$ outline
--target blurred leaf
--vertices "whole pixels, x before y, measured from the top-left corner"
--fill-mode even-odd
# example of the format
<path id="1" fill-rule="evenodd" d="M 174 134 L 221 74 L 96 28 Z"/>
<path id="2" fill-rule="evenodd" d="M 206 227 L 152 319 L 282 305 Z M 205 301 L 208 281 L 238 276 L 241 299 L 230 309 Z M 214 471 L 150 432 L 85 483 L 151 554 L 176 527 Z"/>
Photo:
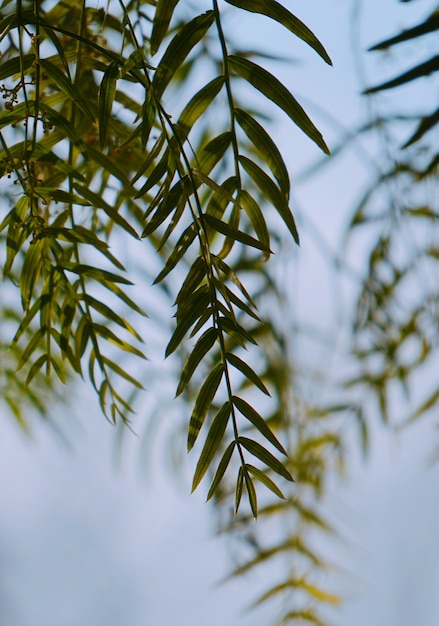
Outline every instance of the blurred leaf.
<path id="1" fill-rule="evenodd" d="M 385 40 L 368 49 L 371 51 L 387 49 L 390 46 L 416 38 L 435 31 L 439 29 L 439 10 L 436 10 L 423 22 L 411 28 L 405 30 L 395 36 Z M 401 0 L 404 1 L 411 1 L 409 0 Z"/>
<path id="2" fill-rule="evenodd" d="M 402 85 L 419 78 L 427 76 L 432 73 L 439 70 L 439 54 L 431 59 L 421 64 L 391 80 L 385 82 L 364 91 L 364 94 L 370 94 L 387 89 L 393 88 Z"/>

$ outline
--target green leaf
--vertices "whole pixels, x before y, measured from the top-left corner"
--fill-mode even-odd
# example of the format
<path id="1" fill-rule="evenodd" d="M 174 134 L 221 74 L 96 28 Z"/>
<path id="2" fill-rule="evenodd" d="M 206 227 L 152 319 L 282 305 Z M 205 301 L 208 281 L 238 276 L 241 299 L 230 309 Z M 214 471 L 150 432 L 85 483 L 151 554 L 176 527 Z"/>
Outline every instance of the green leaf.
<path id="1" fill-rule="evenodd" d="M 220 76 L 215 78 L 196 93 L 185 107 L 182 112 L 178 120 L 177 124 L 179 128 L 183 129 L 183 137 L 186 138 L 195 123 L 205 112 L 209 106 L 221 90 L 225 81 L 224 76 Z"/>
<path id="2" fill-rule="evenodd" d="M 211 297 L 207 284 L 203 284 L 183 303 L 179 306 L 177 316 L 177 326 L 166 348 L 165 355 L 167 357 L 175 351 L 178 347 L 188 331 L 198 318 L 202 316 L 210 303 Z"/>
<path id="3" fill-rule="evenodd" d="M 123 171 L 116 163 L 114 159 L 106 155 L 101 151 L 94 148 L 90 145 L 86 147 L 88 156 L 92 159 L 106 172 L 112 175 L 120 181 L 123 185 L 126 190 L 130 189 L 130 182 L 126 175 Z"/>
<path id="4" fill-rule="evenodd" d="M 332 62 L 324 47 L 310 29 L 306 25 L 283 6 L 274 0 L 226 0 L 229 4 L 248 11 L 261 14 L 274 20 L 282 25 L 295 35 L 301 39 L 317 52 L 326 63 L 332 66 Z"/>
<path id="5" fill-rule="evenodd" d="M 171 41 L 163 55 L 157 68 L 153 81 L 153 88 L 156 99 L 160 100 L 165 90 L 176 71 L 180 66 L 196 44 L 200 42 L 214 21 L 216 16 L 213 11 L 209 11 L 196 17 L 189 22 L 184 24 Z"/>
<path id="6" fill-rule="evenodd" d="M 271 170 L 278 182 L 281 190 L 288 198 L 290 187 L 289 175 L 284 161 L 278 148 L 270 136 L 260 124 L 250 115 L 246 111 L 239 109 L 235 109 L 235 115 L 239 124 L 247 136 L 254 145 L 260 154 L 264 162 Z"/>
<path id="7" fill-rule="evenodd" d="M 233 305 L 238 308 L 257 321 L 262 324 L 263 323 L 261 319 L 254 310 L 243 301 L 226 285 L 222 281 L 215 278 L 214 281 L 215 286 L 218 292 L 222 294 L 230 309 L 232 309 Z"/>
<path id="8" fill-rule="evenodd" d="M 405 425 L 409 424 L 423 416 L 429 411 L 436 406 L 439 401 L 439 387 L 433 391 L 420 405 L 416 410 L 412 412 L 410 416 L 405 419 L 403 423 Z"/>
<path id="9" fill-rule="evenodd" d="M 279 488 L 269 476 L 264 472 L 258 468 L 257 468 L 252 465 L 246 464 L 248 471 L 278 497 L 285 500 L 285 496 Z"/>
<path id="10" fill-rule="evenodd" d="M 226 430 L 230 415 L 231 407 L 229 402 L 225 402 L 219 410 L 214 419 L 209 429 L 204 446 L 197 464 L 192 485 L 192 492 L 195 490 L 201 481 L 209 467 L 223 439 Z"/>
<path id="11" fill-rule="evenodd" d="M 237 441 L 254 456 L 256 457 L 278 474 L 289 480 L 287 481 L 295 482 L 289 471 L 287 469 L 283 464 L 259 443 L 246 437 L 239 437 Z"/>
<path id="12" fill-rule="evenodd" d="M 60 202 L 68 204 L 75 204 L 81 206 L 88 206 L 91 204 L 82 198 L 64 190 L 51 187 L 47 187 L 39 186 L 35 191 L 38 195 L 48 201 Z"/>
<path id="13" fill-rule="evenodd" d="M 261 242 L 253 237 L 242 231 L 234 228 L 229 224 L 206 213 L 203 214 L 203 219 L 209 227 L 222 234 L 246 245 L 263 251 L 270 255 L 270 250 Z"/>
<path id="14" fill-rule="evenodd" d="M 39 328 L 34 334 L 32 338 L 25 348 L 17 365 L 17 370 L 19 370 L 26 364 L 33 353 L 40 345 L 45 332 L 44 329 Z"/>
<path id="15" fill-rule="evenodd" d="M 239 469 L 236 486 L 235 491 L 235 515 L 237 514 L 241 500 L 242 496 L 244 477 L 244 468 L 242 465 Z"/>
<path id="16" fill-rule="evenodd" d="M 92 278 L 100 283 L 104 281 L 132 285 L 132 282 L 122 276 L 114 274 L 106 270 L 83 264 L 78 264 L 65 261 L 63 264 L 63 269 L 88 278 Z"/>
<path id="17" fill-rule="evenodd" d="M 209 328 L 201 335 L 184 364 L 178 386 L 176 394 L 178 396 L 182 393 L 189 382 L 193 374 L 201 361 L 213 346 L 218 337 L 218 332 L 216 328 Z"/>
<path id="18" fill-rule="evenodd" d="M 255 345 L 257 345 L 256 341 L 250 333 L 241 325 L 234 319 L 229 316 L 227 317 L 221 316 L 219 319 L 219 324 L 222 331 L 226 333 L 236 341 L 241 347 L 246 348 L 246 342 L 249 342 Z"/>
<path id="19" fill-rule="evenodd" d="M 96 335 L 98 335 L 115 345 L 119 348 L 125 351 L 135 355 L 143 359 L 145 358 L 144 354 L 139 350 L 132 345 L 125 341 L 117 335 L 108 327 L 97 323 L 93 323 L 92 328 Z"/>
<path id="20" fill-rule="evenodd" d="M 253 62 L 243 57 L 231 55 L 229 58 L 229 64 L 235 73 L 246 80 L 287 114 L 293 122 L 323 150 L 328 155 L 330 152 L 324 141 L 322 136 L 301 106 L 294 97 L 282 83 L 269 72 Z"/>
<path id="21" fill-rule="evenodd" d="M 223 160 L 225 153 L 232 143 L 233 134 L 229 131 L 226 131 L 215 137 L 204 146 L 203 147 L 199 156 L 199 168 L 204 174 L 209 174 L 214 167 L 221 161 Z"/>
<path id="22" fill-rule="evenodd" d="M 135 337 L 138 341 L 142 341 L 141 337 L 128 321 L 123 318 L 119 315 L 111 308 L 101 301 L 88 294 L 82 294 L 81 299 L 98 312 L 106 318 L 126 330 Z"/>
<path id="23" fill-rule="evenodd" d="M 206 264 L 203 257 L 199 256 L 194 262 L 187 273 L 183 283 L 175 299 L 175 304 L 179 304 L 188 298 L 200 284 L 206 275 Z"/>
<path id="24" fill-rule="evenodd" d="M 209 490 L 206 501 L 208 501 L 212 498 L 216 491 L 221 481 L 230 462 L 233 452 L 235 448 L 235 441 L 232 441 L 226 449 L 222 457 L 217 469 Z"/>
<path id="25" fill-rule="evenodd" d="M 245 483 L 249 499 L 251 510 L 254 518 L 256 519 L 258 511 L 257 501 L 257 497 L 253 482 L 247 470 L 248 468 L 246 465 L 244 475 Z"/>
<path id="26" fill-rule="evenodd" d="M 75 190 L 89 202 L 93 207 L 102 209 L 107 216 L 115 223 L 123 228 L 124 230 L 137 239 L 139 239 L 139 235 L 135 230 L 119 212 L 119 211 L 111 206 L 98 194 L 92 191 L 91 189 L 78 184 L 74 183 Z"/>
<path id="27" fill-rule="evenodd" d="M 197 438 L 206 416 L 223 376 L 224 371 L 224 367 L 223 363 L 218 363 L 210 372 L 202 386 L 197 397 L 190 421 L 188 433 L 188 451 L 191 450 Z"/>
<path id="28" fill-rule="evenodd" d="M 216 256 L 212 254 L 212 258 L 213 258 L 217 267 L 239 290 L 253 307 L 254 309 L 258 309 L 256 305 L 252 298 L 244 286 L 230 266 L 226 264 L 223 260 Z"/>
<path id="29" fill-rule="evenodd" d="M 259 205 L 249 193 L 244 188 L 240 192 L 238 200 L 240 204 L 244 209 L 252 225 L 259 240 L 265 245 L 268 250 L 270 250 L 270 236 L 263 213 Z M 266 260 L 269 258 L 269 254 L 267 253 L 264 258 Z"/>
<path id="30" fill-rule="evenodd" d="M 0 227 L 0 232 L 8 224 L 8 230 L 6 240 L 6 261 L 3 268 L 3 272 L 4 276 L 8 276 L 12 268 L 13 263 L 17 255 L 27 238 L 28 230 L 25 226 L 24 222 L 29 206 L 29 200 L 26 195 L 19 199 L 14 207 L 3 221 Z"/>
<path id="31" fill-rule="evenodd" d="M 192 222 L 184 231 L 175 245 L 163 268 L 155 279 L 153 284 L 156 284 L 162 281 L 175 267 L 184 256 L 196 237 L 198 232 L 196 224 Z"/>
<path id="32" fill-rule="evenodd" d="M 25 55 L 14 57 L 6 61 L 1 63 L 0 68 L 0 81 L 5 79 L 21 73 L 21 71 L 26 72 L 33 64 L 36 58 L 34 54 L 25 54 Z"/>
<path id="33" fill-rule="evenodd" d="M 287 612 L 278 626 L 286 626 L 289 624 L 295 625 L 299 623 L 307 622 L 316 626 L 326 626 L 327 623 L 320 619 L 313 609 L 306 609 L 302 610 L 296 610 Z"/>
<path id="34" fill-rule="evenodd" d="M 232 401 L 234 405 L 246 419 L 248 419 L 263 436 L 275 447 L 283 454 L 287 457 L 287 453 L 282 445 L 278 440 L 265 421 L 259 413 L 248 403 L 242 399 L 236 396 L 232 396 Z"/>
<path id="35" fill-rule="evenodd" d="M 252 368 L 245 362 L 236 355 L 230 352 L 226 352 L 226 360 L 233 366 L 241 372 L 244 376 L 264 393 L 268 396 L 270 396 L 270 393 L 260 378 Z"/>
<path id="36" fill-rule="evenodd" d="M 274 182 L 258 165 L 246 157 L 241 155 L 238 159 L 250 177 L 252 178 L 263 194 L 274 206 L 283 220 L 293 237 L 296 243 L 299 244 L 299 237 L 293 214 L 288 204 L 288 199 L 284 197 Z"/>
<path id="37" fill-rule="evenodd" d="M 177 181 L 175 185 L 164 195 L 163 199 L 154 214 L 145 227 L 142 233 L 142 238 L 150 236 L 160 225 L 162 225 L 183 198 L 187 199 L 186 188 L 188 181 L 188 177 L 186 176 Z"/>
<path id="38" fill-rule="evenodd" d="M 45 240 L 38 240 L 28 247 L 24 259 L 20 280 L 20 288 L 23 306 L 24 310 L 28 310 L 32 295 L 33 289 L 41 273 L 43 261 L 43 253 L 45 246 Z"/>
<path id="39" fill-rule="evenodd" d="M 91 122 L 95 122 L 95 118 L 92 112 L 82 94 L 66 75 L 55 65 L 47 59 L 39 59 L 39 63 L 44 71 L 58 88 L 63 91 L 72 102 L 81 109 L 84 114 L 88 117 Z"/>
<path id="40" fill-rule="evenodd" d="M 48 359 L 48 354 L 42 354 L 31 366 L 27 375 L 25 384 L 28 385 L 32 382 L 33 378 L 38 374 L 43 366 L 47 363 Z"/>
<path id="41" fill-rule="evenodd" d="M 57 111 L 49 106 L 41 100 L 40 105 L 40 109 L 47 119 L 56 126 L 59 130 L 63 132 L 66 138 L 70 139 L 75 146 L 76 145 L 85 158 L 87 154 L 87 147 L 78 134 L 74 125 L 71 124 L 67 118 Z"/>
<path id="42" fill-rule="evenodd" d="M 129 374 L 115 362 L 103 356 L 100 357 L 100 358 L 104 364 L 110 368 L 121 377 L 123 378 L 140 390 L 144 389 L 143 385 L 136 379 Z"/>
<path id="43" fill-rule="evenodd" d="M 153 22 L 153 27 L 150 40 L 150 48 L 152 57 L 157 52 L 164 38 L 168 33 L 169 24 L 175 8 L 179 1 L 180 0 L 157 0 Z"/>
<path id="44" fill-rule="evenodd" d="M 99 89 L 98 114 L 99 138 L 101 150 L 105 145 L 111 118 L 112 109 L 116 91 L 116 86 L 119 73 L 119 65 L 116 61 L 112 61 L 108 66 L 103 76 Z"/>
<path id="45" fill-rule="evenodd" d="M 196 168 L 192 168 L 192 174 L 193 178 L 197 184 L 206 184 L 214 193 L 210 199 L 205 212 L 218 218 L 222 217 L 227 207 L 230 203 L 239 209 L 241 208 L 239 204 L 232 194 L 238 189 L 238 181 L 236 176 L 229 177 L 221 184 L 216 183 L 213 179 L 208 176 L 202 171 Z"/>

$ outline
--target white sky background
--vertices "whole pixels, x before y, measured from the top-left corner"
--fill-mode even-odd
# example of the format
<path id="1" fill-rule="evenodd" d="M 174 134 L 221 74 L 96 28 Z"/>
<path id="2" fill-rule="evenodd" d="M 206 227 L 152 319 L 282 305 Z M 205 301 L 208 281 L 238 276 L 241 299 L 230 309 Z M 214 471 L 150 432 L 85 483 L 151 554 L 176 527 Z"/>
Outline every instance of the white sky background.
<path id="1" fill-rule="evenodd" d="M 230 564 L 226 543 L 213 539 L 209 507 L 203 503 L 203 489 L 190 497 L 190 475 L 173 478 L 160 457 L 165 454 L 161 439 L 146 454 L 154 457 L 143 470 L 139 442 L 133 438 L 121 469 L 114 468 L 114 430 L 101 418 L 95 398 L 87 388 L 78 386 L 69 409 L 60 408 L 59 423 L 65 422 L 69 446 L 64 445 L 46 427 L 36 427 L 33 441 L 27 441 L 7 416 L 3 416 L 0 446 L 0 626 L 148 626 L 264 626 L 270 622 L 269 608 L 243 615 L 242 610 L 253 599 L 248 581 L 216 587 Z M 347 549 L 334 546 L 334 556 L 339 556 L 347 574 L 338 580 L 346 588 L 348 600 L 334 619 L 339 625 L 436 626 L 439 622 L 439 549 L 436 538 L 439 519 L 436 491 L 439 466 L 426 471 L 426 460 L 437 435 L 429 420 L 393 439 L 376 424 L 373 429 L 372 456 L 366 465 L 354 456 L 350 485 L 335 485 L 329 507 L 347 541 Z M 357 122 L 366 111 L 360 100 L 350 40 L 351 2 L 314 0 L 306 3 L 292 2 L 287 5 L 319 36 L 333 59 L 335 68 L 330 69 L 310 50 L 264 20 L 240 19 L 239 32 L 243 44 L 252 40 L 282 46 L 281 53 L 301 58 L 301 65 L 279 65 L 275 70 L 304 104 L 331 146 L 339 131 L 309 103 L 314 100 L 348 126 Z M 322 314 L 328 316 L 328 328 L 334 321 L 333 299 L 325 265 L 311 233 L 306 230 L 307 214 L 335 246 L 353 199 L 359 194 L 368 173 L 358 159 L 352 157 L 294 192 L 301 219 L 301 250 L 293 255 L 301 270 L 294 276 L 300 310 L 312 319 L 321 320 Z M 426 3 L 401 5 L 392 0 L 367 0 L 363 16 L 363 49 L 398 30 L 416 15 L 426 15 Z M 320 156 L 317 149 L 283 120 L 274 125 L 273 133 L 282 145 L 293 173 Z M 388 76 L 384 62 L 381 77 L 376 60 L 371 59 L 367 64 L 374 83 Z M 254 31 L 253 24 L 261 23 L 261 30 Z"/>

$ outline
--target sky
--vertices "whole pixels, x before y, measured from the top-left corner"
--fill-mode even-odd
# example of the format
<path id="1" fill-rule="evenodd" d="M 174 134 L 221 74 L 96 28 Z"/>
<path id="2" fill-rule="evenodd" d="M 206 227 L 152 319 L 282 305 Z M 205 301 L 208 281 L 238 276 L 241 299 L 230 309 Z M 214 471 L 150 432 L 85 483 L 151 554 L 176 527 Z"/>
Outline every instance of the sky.
<path id="1" fill-rule="evenodd" d="M 214 522 L 201 492 L 190 495 L 190 471 L 176 475 L 163 459 L 168 442 L 166 429 L 146 448 L 142 437 L 132 436 L 119 463 L 115 459 L 115 432 L 99 413 L 97 400 L 85 385 L 78 385 L 68 407 L 60 406 L 58 419 L 63 425 L 64 441 L 45 425 L 37 423 L 32 438 L 26 438 L 7 415 L 2 415 L 2 436 L 0 440 L 0 607 L 0 626 L 89 626 L 169 626 L 264 626 L 270 622 L 270 607 L 249 613 L 243 612 L 252 600 L 250 579 L 219 585 L 231 564 L 228 543 L 214 536 Z M 349 482 L 333 485 L 327 507 L 339 525 L 343 540 L 327 547 L 340 562 L 339 582 L 346 591 L 346 602 L 332 619 L 341 626 L 380 624 L 387 626 L 436 626 L 439 622 L 439 548 L 436 540 L 439 512 L 435 490 L 439 474 L 439 466 L 426 467 L 435 432 L 429 421 L 395 436 L 384 430 L 378 422 L 372 425 L 373 444 L 370 459 L 365 463 L 358 454 L 352 454 Z M 242 41 L 262 40 L 300 58 L 300 64 L 280 64 L 276 73 L 298 94 L 330 145 L 337 138 L 338 124 L 353 125 L 365 115 L 352 47 L 352 3 L 345 0 L 317 1 L 305 3 L 293 2 L 287 6 L 315 31 L 334 60 L 334 68 L 329 68 L 311 51 L 296 43 L 266 22 L 259 32 L 253 29 L 253 20 L 243 19 L 238 28 Z M 325 262 L 306 221 L 311 219 L 334 246 L 337 242 L 349 208 L 368 172 L 361 159 L 351 156 L 341 167 L 329 168 L 316 185 L 312 180 L 294 189 L 302 240 L 296 284 L 301 313 L 317 319 L 323 309 L 330 326 L 335 318 Z M 402 7 L 392 0 L 367 0 L 361 14 L 360 40 L 354 43 L 361 49 L 391 34 L 421 12 L 418 1 Z M 294 176 L 319 157 L 317 149 L 297 131 L 285 132 L 285 119 L 275 120 L 273 130 L 287 158 Z M 366 74 L 387 73 L 385 59 L 367 61 Z M 321 111 L 330 110 L 337 123 Z M 172 411 L 167 419 L 171 430 Z"/>

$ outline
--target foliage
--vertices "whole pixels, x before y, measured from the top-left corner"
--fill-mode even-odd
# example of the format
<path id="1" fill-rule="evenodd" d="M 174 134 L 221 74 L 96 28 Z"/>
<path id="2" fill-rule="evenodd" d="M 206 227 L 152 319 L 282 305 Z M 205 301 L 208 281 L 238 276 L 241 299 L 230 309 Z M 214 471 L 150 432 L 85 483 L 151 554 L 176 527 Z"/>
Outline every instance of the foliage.
<path id="1" fill-rule="evenodd" d="M 365 94 L 371 98 L 385 90 L 395 90 L 395 98 L 387 108 L 390 114 L 380 112 L 379 101 L 374 103 L 373 118 L 362 133 L 379 135 L 383 156 L 378 163 L 376 175 L 353 213 L 347 236 L 347 243 L 371 227 L 376 234 L 367 257 L 367 271 L 359 291 L 354 322 L 354 356 L 359 374 L 347 384 L 376 399 L 376 405 L 384 421 L 393 420 L 395 396 L 399 388 L 406 400 L 414 398 L 415 408 L 398 423 L 410 423 L 435 406 L 439 397 L 437 386 L 423 397 L 424 389 L 419 393 L 421 379 L 433 368 L 437 357 L 437 307 L 439 299 L 435 270 L 438 256 L 437 221 L 439 213 L 437 177 L 439 158 L 437 137 L 439 119 L 434 90 L 434 73 L 431 79 L 431 92 L 425 89 L 421 113 L 417 112 L 418 105 L 413 97 L 417 82 L 439 70 L 438 56 L 431 56 L 429 45 L 439 29 L 439 13 L 437 8 L 420 23 L 371 47 L 374 54 L 415 42 L 429 57 L 378 85 L 366 89 Z M 404 86 L 408 107 L 401 107 L 400 93 Z"/>
<path id="2" fill-rule="evenodd" d="M 108 3 L 105 9 L 70 0 L 60 3 L 4 0 L 1 9 L 1 90 L 5 107 L 0 113 L 2 215 L 0 221 L 4 291 L 17 306 L 2 310 L 2 350 L 11 345 L 0 378 L 2 396 L 23 428 L 28 428 L 26 401 L 45 414 L 45 392 L 54 393 L 54 378 L 65 384 L 86 373 L 97 393 L 102 411 L 111 422 L 131 423 L 133 392 L 148 386 L 139 370 L 144 354 L 140 321 L 147 316 L 139 288 L 156 265 L 155 289 L 175 307 L 175 324 L 164 350 L 180 367 L 176 392 L 188 408 L 187 447 L 198 451 L 193 490 L 208 476 L 207 498 L 214 501 L 221 531 L 238 540 L 239 556 L 232 578 L 286 557 L 287 569 L 276 568 L 282 578 L 262 590 L 255 604 L 282 597 L 281 623 L 325 623 L 319 605 L 337 605 L 339 598 L 319 583 L 330 564 L 314 547 L 313 534 L 334 532 L 321 509 L 329 475 L 344 469 L 346 442 L 340 421 L 353 416 L 367 448 L 367 398 L 372 390 L 384 420 L 391 414 L 391 389 L 398 382 L 406 392 L 416 388 L 416 378 L 435 360 L 438 292 L 430 274 L 439 254 L 432 229 L 437 223 L 438 111 L 434 108 L 420 115 L 376 115 L 359 133 L 380 133 L 386 156 L 353 216 L 345 241 L 372 223 L 376 237 L 370 249 L 367 270 L 359 290 L 353 332 L 353 365 L 357 371 L 337 389 L 339 401 L 315 403 L 306 393 L 307 384 L 320 384 L 292 360 L 293 326 L 282 323 L 291 313 L 283 304 L 271 257 L 287 231 L 292 245 L 300 240 L 289 202 L 290 182 L 284 159 L 264 126 L 267 105 L 286 117 L 327 154 L 325 140 L 293 94 L 265 67 L 263 51 L 235 50 L 226 26 L 245 13 L 273 20 L 331 64 L 327 51 L 308 27 L 276 0 L 229 0 L 221 7 L 216 0 L 200 14 L 191 12 L 189 3 L 167 0 Z M 367 95 L 400 88 L 435 73 L 439 67 L 436 55 L 366 91 Z M 373 47 L 384 51 L 431 36 L 439 29 L 437 9 L 421 23 Z M 410 422 L 438 404 L 439 390 L 435 387 L 407 417 Z M 412 127 L 403 146 L 394 147 L 394 125 Z M 149 267 L 135 272 L 129 249 Z M 249 522 L 258 515 L 257 527 Z"/>
<path id="3" fill-rule="evenodd" d="M 271 252 L 269 231 L 255 191 L 273 205 L 297 242 L 298 236 L 289 203 L 289 179 L 283 159 L 264 129 L 235 97 L 235 82 L 245 81 L 285 112 L 318 146 L 327 151 L 323 138 L 292 94 L 275 77 L 244 54 L 229 54 L 218 5 L 214 2 L 213 9 L 169 27 L 177 3 L 135 4 L 102 10 L 74 2 L 51 4 L 18 2 L 14 12 L 6 2 L 1 26 L 4 62 L 0 71 L 5 109 L 1 115 L 1 159 L 5 183 L 4 193 L 12 206 L 2 220 L 1 231 L 6 233 L 6 256 L 2 273 L 19 286 L 24 316 L 11 343 L 23 351 L 18 367 L 27 366 L 26 385 L 43 369 L 65 382 L 66 370 L 82 375 L 85 361 L 104 414 L 112 421 L 127 420 L 132 409 L 119 382 L 141 388 L 141 382 L 118 363 L 120 358 L 109 347 L 143 358 L 140 335 L 113 303 L 115 295 L 130 311 L 145 314 L 127 292 L 131 281 L 108 243 L 117 236 L 146 240 L 161 256 L 164 263 L 154 283 L 168 282 L 171 272 L 184 266 L 185 275 L 175 298 L 177 324 L 165 352 L 167 357 L 176 351 L 188 334 L 194 340 L 180 376 L 177 396 L 186 390 L 192 378 L 215 353 L 215 363 L 200 381 L 189 424 L 188 449 L 192 449 L 206 420 L 210 423 L 192 484 L 195 489 L 214 460 L 222 440 L 230 442 L 209 496 L 213 494 L 232 456 L 240 458 L 236 492 L 237 509 L 244 483 L 254 516 L 258 513 L 249 457 L 253 457 L 288 481 L 293 479 L 286 466 L 254 438 L 242 437 L 240 422 L 247 419 L 282 456 L 286 450 L 257 411 L 234 393 L 231 378 L 236 370 L 264 395 L 270 393 L 254 370 L 236 355 L 236 347 L 256 343 L 246 326 L 251 319 L 262 325 L 251 296 L 234 270 L 233 251 L 243 245 L 248 251 L 250 266 L 268 258 Z M 179 87 L 186 58 L 208 40 L 212 27 L 216 27 L 220 58 L 214 58 L 215 75 L 188 99 L 177 115 L 164 107 L 174 84 Z M 312 46 L 328 63 L 330 59 L 314 35 L 293 15 L 275 2 L 261 3 L 259 11 L 277 21 Z M 228 114 L 222 127 L 199 137 L 194 126 L 210 113 L 210 105 L 221 97 Z M 252 3 L 230 2 L 241 11 L 255 8 Z M 173 293 L 173 279 L 166 288 Z"/>

